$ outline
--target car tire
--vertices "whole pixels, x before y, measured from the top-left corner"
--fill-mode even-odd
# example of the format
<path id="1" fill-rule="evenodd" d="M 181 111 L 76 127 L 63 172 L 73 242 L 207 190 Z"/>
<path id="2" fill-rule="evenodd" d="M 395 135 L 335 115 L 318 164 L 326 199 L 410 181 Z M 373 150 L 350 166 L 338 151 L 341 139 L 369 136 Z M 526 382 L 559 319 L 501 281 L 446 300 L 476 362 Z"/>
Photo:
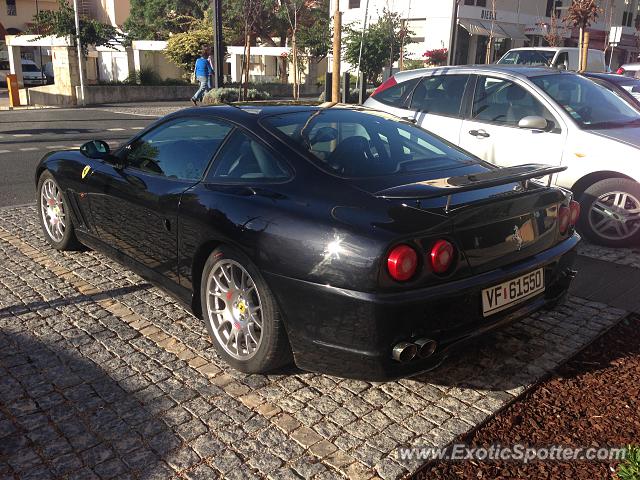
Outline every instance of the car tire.
<path id="1" fill-rule="evenodd" d="M 610 247 L 624 247 L 637 245 L 640 240 L 640 184 L 630 179 L 618 178 L 609 178 L 595 183 L 588 187 L 579 198 L 582 213 L 578 225 L 578 229 L 590 242 Z"/>
<path id="2" fill-rule="evenodd" d="M 218 354 L 233 368 L 246 373 L 265 373 L 292 362 L 291 349 L 279 309 L 274 296 L 255 265 L 243 254 L 228 246 L 221 246 L 213 251 L 207 260 L 202 273 L 200 294 L 202 313 L 208 330 Z"/>
<path id="3" fill-rule="evenodd" d="M 82 249 L 82 247 L 75 234 L 74 228 L 64 195 L 53 176 L 49 171 L 45 170 L 40 176 L 37 188 L 37 198 L 36 200 L 40 224 L 46 240 L 54 248 L 61 251 Z"/>

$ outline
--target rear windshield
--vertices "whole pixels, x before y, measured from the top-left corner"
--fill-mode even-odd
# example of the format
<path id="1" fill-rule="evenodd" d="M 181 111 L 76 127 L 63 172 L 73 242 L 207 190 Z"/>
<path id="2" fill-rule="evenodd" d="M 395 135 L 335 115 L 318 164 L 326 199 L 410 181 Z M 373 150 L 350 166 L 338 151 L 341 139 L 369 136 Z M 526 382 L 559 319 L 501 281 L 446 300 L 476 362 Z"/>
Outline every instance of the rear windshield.
<path id="1" fill-rule="evenodd" d="M 347 178 L 357 178 L 417 172 L 456 167 L 475 162 L 468 155 L 410 123 L 400 121 L 395 117 L 380 112 L 337 108 L 287 113 L 266 117 L 263 123 L 296 148 L 310 154 L 311 159 L 322 169 L 332 174 Z"/>
<path id="2" fill-rule="evenodd" d="M 517 65 L 546 66 L 551 66 L 554 57 L 556 53 L 555 51 L 525 50 L 518 50 L 514 51 L 511 51 L 506 54 L 497 62 L 498 64 Z"/>

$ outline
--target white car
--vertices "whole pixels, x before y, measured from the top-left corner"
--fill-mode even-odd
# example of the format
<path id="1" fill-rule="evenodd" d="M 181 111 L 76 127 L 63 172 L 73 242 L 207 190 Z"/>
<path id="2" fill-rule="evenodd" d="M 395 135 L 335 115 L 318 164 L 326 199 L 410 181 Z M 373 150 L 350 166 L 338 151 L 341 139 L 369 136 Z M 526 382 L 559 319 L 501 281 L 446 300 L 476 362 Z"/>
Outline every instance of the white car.
<path id="1" fill-rule="evenodd" d="M 640 239 L 640 111 L 608 89 L 574 73 L 547 68 L 495 65 L 444 67 L 400 72 L 383 83 L 366 102 L 367 106 L 409 119 L 483 159 L 502 167 L 528 163 L 541 163 L 568 166 L 567 170 L 554 177 L 555 184 L 572 190 L 583 206 L 579 225 L 581 232 L 592 241 L 609 246 L 638 245 Z"/>
<path id="2" fill-rule="evenodd" d="M 34 61 L 28 60 L 22 60 L 23 84 L 26 86 L 38 86 L 47 84 L 47 78 L 38 65 Z M 9 62 L 8 60 L 0 60 L 0 83 L 2 86 L 6 86 L 6 75 L 11 74 Z"/>

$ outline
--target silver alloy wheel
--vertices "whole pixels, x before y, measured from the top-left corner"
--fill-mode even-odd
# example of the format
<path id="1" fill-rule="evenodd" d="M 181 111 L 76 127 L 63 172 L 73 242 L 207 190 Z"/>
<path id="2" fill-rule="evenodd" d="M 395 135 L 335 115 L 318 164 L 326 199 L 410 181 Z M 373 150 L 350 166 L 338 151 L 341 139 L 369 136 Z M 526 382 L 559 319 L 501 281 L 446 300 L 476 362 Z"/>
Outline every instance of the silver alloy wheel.
<path id="1" fill-rule="evenodd" d="M 240 360 L 249 360 L 255 355 L 262 341 L 263 317 L 262 306 L 259 293 L 254 281 L 246 269 L 237 262 L 230 259 L 223 259 L 216 263 L 209 274 L 207 281 L 207 298 L 206 302 L 208 318 L 216 339 L 225 351 L 234 358 Z"/>
<path id="2" fill-rule="evenodd" d="M 600 196 L 593 204 L 589 213 L 588 221 L 591 228 L 598 236 L 610 240 L 625 240 L 635 235 L 640 229 L 640 201 L 633 195 L 627 192 L 613 191 Z"/>
<path id="3" fill-rule="evenodd" d="M 63 240 L 66 226 L 66 218 L 62 196 L 61 192 L 54 180 L 47 178 L 43 183 L 41 187 L 41 212 L 45 228 L 50 238 L 56 242 L 60 242 Z"/>

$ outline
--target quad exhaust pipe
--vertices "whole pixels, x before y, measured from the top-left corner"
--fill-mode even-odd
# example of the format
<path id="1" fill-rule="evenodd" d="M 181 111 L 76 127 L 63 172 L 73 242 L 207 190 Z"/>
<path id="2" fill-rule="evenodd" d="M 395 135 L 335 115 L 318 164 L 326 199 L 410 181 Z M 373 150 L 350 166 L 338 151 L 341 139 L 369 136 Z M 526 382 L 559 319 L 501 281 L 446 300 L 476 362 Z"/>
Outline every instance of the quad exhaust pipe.
<path id="1" fill-rule="evenodd" d="M 392 355 L 393 360 L 403 363 L 407 363 L 415 359 L 424 359 L 433 355 L 437 349 L 437 342 L 431 339 L 421 338 L 411 342 L 407 342 L 405 341 L 397 343 L 393 348 Z"/>

